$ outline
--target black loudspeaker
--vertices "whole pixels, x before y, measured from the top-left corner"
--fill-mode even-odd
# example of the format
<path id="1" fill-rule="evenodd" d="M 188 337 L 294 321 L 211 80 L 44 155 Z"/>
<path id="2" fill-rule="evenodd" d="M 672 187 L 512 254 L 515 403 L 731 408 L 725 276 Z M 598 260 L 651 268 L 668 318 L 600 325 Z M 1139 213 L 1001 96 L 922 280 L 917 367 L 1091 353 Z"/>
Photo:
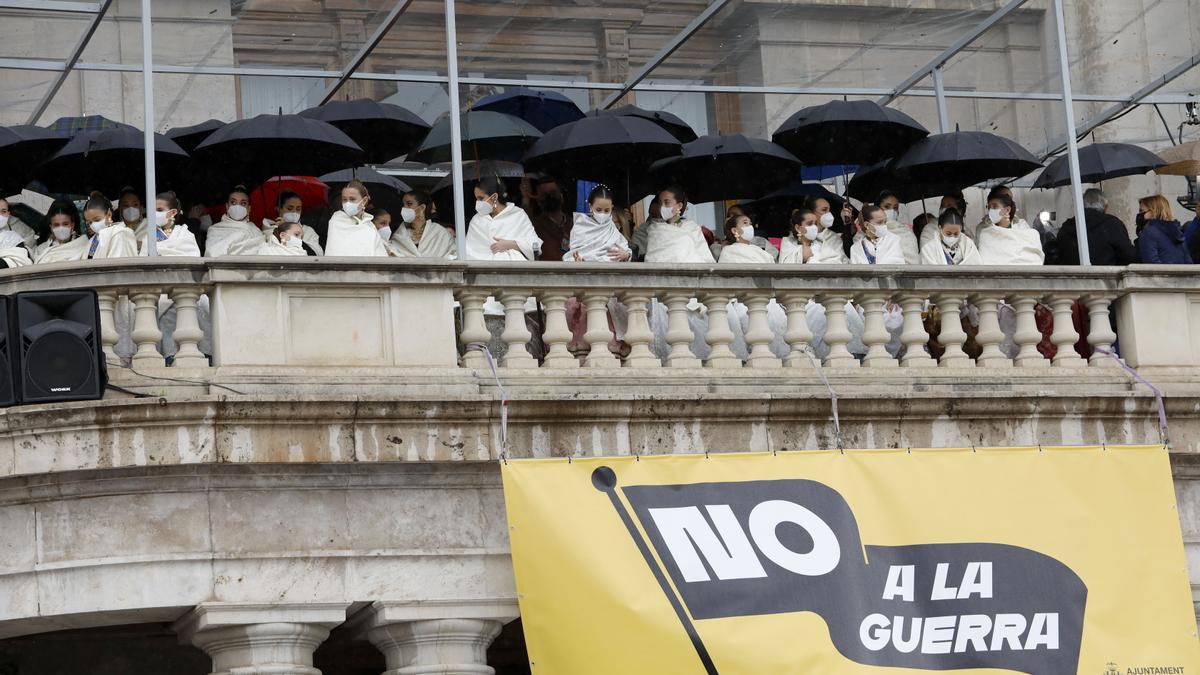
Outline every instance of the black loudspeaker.
<path id="1" fill-rule="evenodd" d="M 16 388 L 14 381 L 17 371 L 15 367 L 12 343 L 9 338 L 10 334 L 10 313 L 11 299 L 7 296 L 0 296 L 0 407 L 8 407 L 17 403 Z"/>
<path id="2" fill-rule="evenodd" d="M 107 382 L 107 373 L 100 341 L 100 317 L 96 292 L 88 290 L 20 292 L 12 300 L 10 351 L 14 351 L 16 393 L 18 401 L 25 404 L 62 401 L 91 400 L 102 398 Z"/>

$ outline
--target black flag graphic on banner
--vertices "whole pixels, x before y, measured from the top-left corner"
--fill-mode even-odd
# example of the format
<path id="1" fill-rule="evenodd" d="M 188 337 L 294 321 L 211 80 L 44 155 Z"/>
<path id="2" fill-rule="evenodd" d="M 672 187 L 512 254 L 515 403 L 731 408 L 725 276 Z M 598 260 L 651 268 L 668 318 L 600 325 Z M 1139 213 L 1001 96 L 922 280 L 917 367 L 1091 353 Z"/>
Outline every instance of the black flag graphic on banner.
<path id="1" fill-rule="evenodd" d="M 718 673 L 691 620 L 813 611 L 827 623 L 834 645 L 844 657 L 860 664 L 938 670 L 974 668 L 999 668 L 1043 675 L 1073 675 L 1077 672 L 1087 588 L 1076 573 L 1055 558 L 1025 548 L 993 543 L 920 543 L 904 546 L 863 546 L 852 508 L 836 490 L 811 480 L 780 480 L 682 485 L 617 487 L 614 472 L 603 466 L 592 474 L 594 486 L 607 493 L 689 634 L 707 673 Z M 650 541 L 645 543 L 618 493 L 619 488 Z M 652 546 L 672 583 L 668 582 L 647 546 Z"/>

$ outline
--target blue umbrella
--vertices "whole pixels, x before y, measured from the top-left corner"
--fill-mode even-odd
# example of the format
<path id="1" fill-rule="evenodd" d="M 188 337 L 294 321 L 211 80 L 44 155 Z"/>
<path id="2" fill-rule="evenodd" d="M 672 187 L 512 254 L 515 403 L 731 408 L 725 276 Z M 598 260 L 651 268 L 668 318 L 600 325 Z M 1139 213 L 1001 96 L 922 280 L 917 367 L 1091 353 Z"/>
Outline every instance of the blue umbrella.
<path id="1" fill-rule="evenodd" d="M 46 127 L 65 138 L 72 138 L 83 132 L 97 132 L 112 129 L 128 129 L 138 131 L 131 125 L 117 122 L 99 115 L 89 115 L 91 116 L 68 117 L 61 117 Z"/>
<path id="2" fill-rule="evenodd" d="M 486 110 L 513 115 L 526 121 L 543 133 L 563 124 L 582 119 L 584 114 L 573 101 L 564 95 L 551 91 L 541 91 L 519 87 L 483 98 L 472 106 L 472 110 Z"/>

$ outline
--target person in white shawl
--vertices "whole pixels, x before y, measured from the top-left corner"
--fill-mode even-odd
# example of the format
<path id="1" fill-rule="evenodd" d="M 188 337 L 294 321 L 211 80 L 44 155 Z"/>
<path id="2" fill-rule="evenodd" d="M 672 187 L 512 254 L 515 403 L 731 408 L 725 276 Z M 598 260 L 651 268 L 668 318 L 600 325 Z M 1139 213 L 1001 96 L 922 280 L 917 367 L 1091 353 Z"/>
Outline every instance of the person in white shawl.
<path id="1" fill-rule="evenodd" d="M 249 191 L 243 186 L 237 186 L 229 195 L 226 204 L 226 209 L 220 221 L 209 226 L 206 235 L 205 257 L 216 257 L 228 255 L 252 255 L 266 238 L 266 234 L 249 220 L 249 208 L 250 204 Z"/>
<path id="2" fill-rule="evenodd" d="M 645 253 L 643 258 L 646 263 L 692 263 L 713 264 L 715 261 L 700 225 L 686 217 L 688 203 L 686 193 L 679 186 L 671 186 L 659 192 L 655 200 L 658 204 L 658 213 L 652 213 L 648 222 L 643 225 Z M 688 304 L 688 321 L 693 333 L 691 351 L 696 358 L 705 359 L 712 352 L 706 341 L 708 324 L 707 309 L 694 298 Z M 648 319 L 654 337 L 651 347 L 653 353 L 665 361 L 671 349 L 666 337 L 668 330 L 668 314 L 666 306 L 656 300 L 651 303 Z"/>
<path id="3" fill-rule="evenodd" d="M 0 196 L 0 232 L 10 231 L 20 236 L 27 250 L 33 251 L 37 244 L 37 235 L 35 231 L 17 217 L 11 213 L 9 202 Z"/>
<path id="4" fill-rule="evenodd" d="M 924 245 L 921 252 L 922 256 L 921 263 L 927 265 L 982 265 L 982 259 L 974 242 L 963 234 L 963 218 L 957 210 L 952 208 L 943 212 L 938 221 L 936 228 L 926 227 L 935 231 L 935 238 Z"/>
<path id="5" fill-rule="evenodd" d="M 35 247 L 32 257 L 35 264 L 46 264 L 60 262 L 78 261 L 86 258 L 90 239 L 80 235 L 79 215 L 74 203 L 59 200 L 52 203 L 47 213 L 51 236 L 43 243 Z"/>
<path id="6" fill-rule="evenodd" d="M 590 191 L 587 202 L 589 207 L 589 213 L 574 213 L 572 226 L 564 246 L 568 249 L 563 255 L 564 262 L 628 262 L 632 257 L 632 249 L 614 219 L 614 193 L 606 185 L 598 185 Z M 628 325 L 628 308 L 613 296 L 608 300 L 608 313 L 615 340 L 609 344 L 609 350 L 616 354 L 627 354 L 629 347 L 624 341 Z M 574 354 L 587 350 L 584 337 L 587 327 L 584 307 L 576 297 L 570 297 L 566 304 L 568 327 L 572 333 L 572 340 L 568 348 Z"/>
<path id="7" fill-rule="evenodd" d="M 201 255 L 195 236 L 185 224 L 175 222 L 181 211 L 181 205 L 174 191 L 157 194 L 153 217 L 155 229 L 157 255 L 164 257 L 200 257 Z M 177 325 L 177 314 L 173 301 L 164 293 L 159 299 L 158 312 L 158 324 L 162 337 L 159 343 L 159 351 L 169 362 L 179 350 L 174 338 L 174 331 Z M 197 301 L 197 319 L 204 334 L 197 347 L 205 354 L 211 354 L 211 317 L 208 295 L 202 294 Z M 144 240 L 138 239 L 139 255 L 147 256 Z M 126 319 L 132 324 L 132 315 Z"/>
<path id="8" fill-rule="evenodd" d="M 329 222 L 327 234 L 327 244 L 325 252 L 327 256 L 382 257 L 389 257 L 389 252 L 373 221 L 373 217 L 367 210 L 370 199 L 369 192 L 363 183 L 356 179 L 350 181 L 341 191 L 341 208 L 332 215 Z"/>
<path id="9" fill-rule="evenodd" d="M 863 223 L 851 249 L 850 260 L 851 264 L 885 265 L 890 264 L 907 264 L 907 258 L 904 252 L 900 237 L 896 235 L 886 221 L 884 210 L 874 205 L 865 205 L 861 215 Z"/>
<path id="10" fill-rule="evenodd" d="M 1016 218 L 1014 203 L 1007 194 L 994 190 L 989 197 L 987 218 L 989 225 L 979 229 L 976 241 L 982 264 L 999 266 L 1044 265 L 1044 253 L 1039 232 L 1028 225 L 1025 221 Z M 1014 359 L 1020 347 L 1015 343 L 1016 317 L 1014 308 L 1005 303 L 1000 306 L 997 317 L 1004 337 L 999 348 L 1007 356 Z"/>
<path id="11" fill-rule="evenodd" d="M 0 269 L 8 269 L 31 265 L 32 261 L 29 251 L 25 246 L 23 238 L 18 234 L 10 230 L 0 230 Z"/>
<path id="12" fill-rule="evenodd" d="M 726 241 L 721 250 L 718 264 L 744 264 L 775 265 L 775 256 L 757 244 L 762 238 L 756 238 L 752 220 L 748 215 L 730 217 L 725 223 Z M 730 348 L 739 359 L 746 360 L 749 356 L 749 346 L 745 338 L 749 325 L 748 308 L 741 300 L 733 299 L 727 306 L 727 319 L 734 338 Z M 774 335 L 770 349 L 776 356 L 782 358 L 790 351 L 785 340 L 786 326 L 786 312 L 772 298 L 767 305 L 768 323 Z"/>
<path id="13" fill-rule="evenodd" d="M 507 192 L 503 182 L 495 176 L 486 175 L 479 180 L 474 189 L 476 214 L 469 223 L 465 245 L 467 260 L 513 261 L 529 261 L 536 260 L 541 251 L 542 241 L 537 235 L 530 220 L 523 210 L 515 204 L 506 202 Z"/>
<path id="14" fill-rule="evenodd" d="M 793 232 L 782 240 L 779 264 L 846 264 L 850 261 L 845 254 L 841 234 L 830 229 L 836 220 L 833 212 L 827 212 L 818 217 L 814 211 L 802 208 L 793 214 L 792 222 Z"/>
<path id="15" fill-rule="evenodd" d="M 305 248 L 302 226 L 298 223 L 285 223 L 263 242 L 255 252 L 255 255 L 266 256 L 306 256 L 311 254 Z"/>
<path id="16" fill-rule="evenodd" d="M 93 192 L 85 204 L 83 218 L 92 234 L 86 259 L 137 257 L 137 242 L 132 230 L 123 222 L 114 222 L 111 202 L 99 192 Z"/>
<path id="17" fill-rule="evenodd" d="M 402 207 L 400 215 L 401 222 L 394 230 L 389 241 L 389 248 L 395 257 L 410 257 L 452 259 L 457 259 L 457 245 L 455 237 L 447 228 L 430 219 L 433 204 L 430 194 L 422 190 L 413 190 L 403 195 Z"/>
<path id="18" fill-rule="evenodd" d="M 902 264 L 916 265 L 920 263 L 919 245 L 917 237 L 909 226 L 898 221 L 886 219 L 886 211 L 884 211 L 883 221 L 888 232 L 894 239 L 903 259 Z M 858 242 L 864 238 L 866 229 L 865 228 L 854 235 L 855 243 L 851 250 L 853 257 L 853 252 L 856 248 L 860 248 Z"/>
<path id="19" fill-rule="evenodd" d="M 140 246 L 145 240 L 147 221 L 140 194 L 133 187 L 127 186 L 120 191 L 115 215 L 123 223 L 132 230 Z"/>
<path id="20" fill-rule="evenodd" d="M 284 190 L 279 195 L 277 202 L 278 219 L 264 219 L 262 226 L 265 242 L 270 244 L 272 239 L 278 241 L 277 237 L 271 236 L 274 231 L 285 224 L 300 223 L 303 210 L 303 201 L 299 194 L 290 190 Z M 314 254 L 318 256 L 325 255 L 324 250 L 320 243 L 320 237 L 315 229 L 307 225 L 302 225 L 302 240 Z"/>

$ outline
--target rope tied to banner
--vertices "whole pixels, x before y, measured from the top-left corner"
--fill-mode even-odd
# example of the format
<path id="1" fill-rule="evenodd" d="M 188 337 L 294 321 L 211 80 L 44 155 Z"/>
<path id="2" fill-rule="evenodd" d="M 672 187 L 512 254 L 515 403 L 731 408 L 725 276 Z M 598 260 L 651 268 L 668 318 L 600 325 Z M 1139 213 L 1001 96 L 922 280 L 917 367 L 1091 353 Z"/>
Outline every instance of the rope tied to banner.
<path id="1" fill-rule="evenodd" d="M 486 345 L 481 343 L 471 343 L 465 346 L 465 351 L 477 351 L 482 353 L 494 379 L 498 391 L 500 395 L 500 448 L 499 457 L 506 465 L 508 456 L 507 431 L 509 401 L 506 391 L 499 377 L 494 357 Z"/>
<path id="2" fill-rule="evenodd" d="M 1114 352 L 1110 349 L 1102 347 L 1096 347 L 1095 352 L 1106 355 L 1112 359 L 1129 375 L 1136 381 L 1146 386 L 1154 394 L 1158 416 L 1160 440 L 1164 446 L 1169 447 L 1169 434 L 1168 419 L 1165 411 L 1164 396 L 1163 391 L 1144 378 L 1133 368 L 1127 364 Z"/>
<path id="3" fill-rule="evenodd" d="M 809 359 L 813 366 L 815 371 L 829 393 L 837 447 L 844 455 L 844 442 L 840 425 L 840 420 L 838 408 L 838 401 L 836 393 L 825 376 L 820 365 L 817 361 L 810 344 L 806 344 L 802 351 Z"/>

